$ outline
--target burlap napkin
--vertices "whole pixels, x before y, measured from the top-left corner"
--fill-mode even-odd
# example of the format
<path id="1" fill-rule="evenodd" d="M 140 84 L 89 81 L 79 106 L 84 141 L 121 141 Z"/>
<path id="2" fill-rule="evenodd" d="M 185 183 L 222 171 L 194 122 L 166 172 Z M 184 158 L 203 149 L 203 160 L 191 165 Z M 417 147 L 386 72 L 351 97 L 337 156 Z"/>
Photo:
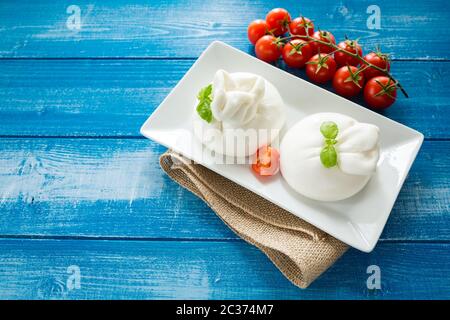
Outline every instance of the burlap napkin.
<path id="1" fill-rule="evenodd" d="M 306 288 L 321 274 L 328 268 L 347 250 L 348 246 L 313 226 L 248 190 L 202 166 L 170 150 L 160 156 L 160 164 L 163 170 L 174 180 L 182 186 L 195 194 L 210 206 L 215 213 L 240 237 L 262 250 L 283 274 L 294 284 L 302 288 Z"/>

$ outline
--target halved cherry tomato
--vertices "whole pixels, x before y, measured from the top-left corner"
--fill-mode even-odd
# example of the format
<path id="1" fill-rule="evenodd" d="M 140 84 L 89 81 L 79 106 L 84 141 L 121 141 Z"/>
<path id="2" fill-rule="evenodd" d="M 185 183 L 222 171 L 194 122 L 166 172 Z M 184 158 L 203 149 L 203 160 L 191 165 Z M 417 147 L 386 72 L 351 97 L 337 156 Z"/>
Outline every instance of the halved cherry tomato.
<path id="1" fill-rule="evenodd" d="M 256 153 L 253 160 L 252 166 L 252 170 L 256 173 L 261 176 L 271 176 L 276 174 L 279 170 L 279 160 L 280 156 L 279 152 L 275 149 L 269 146 L 264 146 L 259 148 Z"/>
<path id="2" fill-rule="evenodd" d="M 312 50 L 307 42 L 303 40 L 299 39 L 294 39 L 284 45 L 282 52 L 283 59 L 288 66 L 292 68 L 300 68 L 304 67 L 305 63 L 311 58 L 312 54 Z"/>
<path id="3" fill-rule="evenodd" d="M 294 19 L 293 19 L 289 25 L 289 29 L 291 34 L 293 35 L 306 36 L 306 32 L 305 28 L 307 29 L 309 37 L 310 36 L 312 36 L 314 32 L 314 23 L 309 19 L 305 17 L 298 17 Z"/>
<path id="4" fill-rule="evenodd" d="M 325 31 L 319 30 L 321 31 L 316 31 L 312 36 L 312 38 L 325 42 L 336 44 L 335 38 L 331 32 Z M 311 44 L 314 53 L 321 53 L 326 54 L 331 52 L 335 50 L 331 47 L 327 45 L 312 41 L 311 40 Z"/>
<path id="5" fill-rule="evenodd" d="M 256 42 L 255 49 L 256 56 L 260 59 L 267 62 L 274 62 L 279 58 L 281 54 L 281 50 L 279 42 L 277 42 L 277 38 L 271 35 L 265 35 Z"/>
<path id="6" fill-rule="evenodd" d="M 287 31 L 287 27 L 291 21 L 291 18 L 287 10 L 286 10 L 282 8 L 276 8 L 272 10 L 267 14 L 266 18 L 266 22 L 269 28 L 270 32 L 277 36 L 283 35 Z"/>
<path id="7" fill-rule="evenodd" d="M 332 79 L 336 71 L 336 63 L 333 57 L 326 55 L 320 54 L 316 54 L 307 62 L 306 71 L 307 76 L 314 82 L 319 83 L 324 83 Z"/>
<path id="8" fill-rule="evenodd" d="M 255 46 L 256 42 L 268 32 L 268 26 L 265 20 L 258 19 L 253 21 L 249 24 L 247 32 L 249 41 Z"/>
<path id="9" fill-rule="evenodd" d="M 397 87 L 393 80 L 385 76 L 380 76 L 372 78 L 368 81 L 364 89 L 364 98 L 367 103 L 371 108 L 376 109 L 384 109 L 390 106 L 395 102 L 397 94 Z"/>
<path id="10" fill-rule="evenodd" d="M 353 66 L 357 66 L 360 64 L 360 60 L 345 53 L 340 51 L 338 51 L 334 53 L 334 57 L 336 62 L 340 67 L 348 65 Z M 353 54 L 357 54 L 362 57 L 362 49 L 358 42 L 354 40 L 346 40 L 339 43 L 338 46 L 341 49 Z"/>
<path id="11" fill-rule="evenodd" d="M 364 76 L 362 72 L 358 72 L 358 68 L 354 66 L 345 66 L 338 69 L 335 74 L 333 80 L 333 87 L 338 94 L 347 97 L 351 97 L 356 95 L 362 90 L 364 83 Z"/>
<path id="12" fill-rule="evenodd" d="M 384 69 L 387 71 L 391 70 L 390 69 L 390 65 L 389 56 L 378 51 L 376 52 L 370 52 L 369 54 L 365 55 L 364 60 L 382 69 Z M 384 76 L 384 75 L 381 71 L 377 70 L 372 67 L 370 67 L 364 70 L 364 74 L 366 78 L 366 80 L 368 80 L 374 77 L 380 76 Z"/>

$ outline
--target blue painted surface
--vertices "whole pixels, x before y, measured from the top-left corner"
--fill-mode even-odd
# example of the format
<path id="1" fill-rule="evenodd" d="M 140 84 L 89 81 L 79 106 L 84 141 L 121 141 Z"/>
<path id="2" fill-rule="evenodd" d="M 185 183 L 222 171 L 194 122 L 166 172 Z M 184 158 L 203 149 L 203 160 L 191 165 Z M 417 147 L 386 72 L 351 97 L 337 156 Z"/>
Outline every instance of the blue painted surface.
<path id="1" fill-rule="evenodd" d="M 291 1 L 161 1 L 104 1 L 100 2 L 78 1 L 82 16 L 82 29 L 77 32 L 66 28 L 67 4 L 48 1 L 33 3 L 3 1 L 0 7 L 0 227 L 0 298 L 53 299 L 125 299 L 191 298 L 328 299 L 450 298 L 450 175 L 449 86 L 450 48 L 448 23 L 450 15 L 446 1 L 422 1 L 411 6 L 409 1 L 378 1 L 382 14 L 382 30 L 366 29 L 366 9 L 370 1 L 322 1 L 313 5 Z M 252 54 L 245 35 L 247 23 L 277 5 L 310 16 L 324 29 L 331 29 L 340 39 L 346 34 L 360 38 L 366 50 L 379 43 L 396 58 L 392 70 L 410 92 L 411 99 L 401 99 L 384 115 L 425 133 L 426 141 L 411 171 L 377 247 L 370 255 L 351 250 L 309 288 L 303 291 L 290 284 L 262 254 L 229 231 L 206 205 L 163 175 L 156 160 L 164 148 L 139 137 L 138 128 L 188 69 L 202 50 L 213 40 L 222 40 Z M 382 270 L 382 290 L 367 290 L 367 266 L 377 264 Z M 79 266 L 81 274 L 81 289 L 69 290 L 66 284 L 69 266 Z M 287 70 L 302 77 L 304 73 Z"/>

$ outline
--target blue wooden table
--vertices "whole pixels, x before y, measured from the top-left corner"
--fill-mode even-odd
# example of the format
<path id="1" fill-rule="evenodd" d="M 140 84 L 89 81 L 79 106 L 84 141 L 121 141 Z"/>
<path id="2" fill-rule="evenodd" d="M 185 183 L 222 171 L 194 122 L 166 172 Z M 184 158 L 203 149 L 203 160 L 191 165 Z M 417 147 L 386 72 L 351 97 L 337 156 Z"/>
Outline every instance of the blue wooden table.
<path id="1" fill-rule="evenodd" d="M 381 10 L 381 29 L 367 29 L 368 7 L 374 1 L 300 1 L 236 0 L 206 1 L 202 0 L 118 1 L 84 1 L 64 2 L 45 0 L 34 3 L 23 1 L 1 1 L 0 10 L 0 298 L 39 299 L 105 299 L 212 298 L 297 299 L 328 298 L 333 299 L 450 298 L 450 31 L 450 6 L 447 1 L 375 1 Z M 205 204 L 167 178 L 159 168 L 158 157 L 164 148 L 141 137 L 138 129 L 211 41 L 222 40 L 242 50 L 253 53 L 246 39 L 246 26 L 253 19 L 264 17 L 266 12 L 275 6 L 284 6 L 295 15 L 301 13 L 315 20 L 322 29 L 330 29 L 340 40 L 346 35 L 360 37 L 366 51 L 378 44 L 393 56 L 393 71 L 410 93 L 410 99 L 400 98 L 396 104 L 385 112 L 386 116 L 418 130 L 425 134 L 425 142 L 398 199 L 377 247 L 370 255 L 352 249 L 305 291 L 289 283 L 263 254 L 234 235 Z M 381 289 L 367 289 L 367 267 L 377 264 L 381 271 Z M 291 71 L 302 78 L 304 73 Z"/>

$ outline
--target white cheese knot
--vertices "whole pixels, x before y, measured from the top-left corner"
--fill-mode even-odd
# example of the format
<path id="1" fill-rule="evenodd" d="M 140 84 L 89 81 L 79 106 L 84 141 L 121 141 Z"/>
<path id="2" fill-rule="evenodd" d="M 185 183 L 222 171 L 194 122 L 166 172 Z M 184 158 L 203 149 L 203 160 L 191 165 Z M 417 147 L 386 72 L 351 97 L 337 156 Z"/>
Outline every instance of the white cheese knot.
<path id="1" fill-rule="evenodd" d="M 231 125 L 236 126 L 244 125 L 254 119 L 258 110 L 258 106 L 265 94 L 265 80 L 259 76 L 251 74 L 239 74 L 232 77 L 225 70 L 220 70 L 215 73 L 213 84 L 213 100 L 211 106 L 213 117 L 219 121 L 227 122 Z"/>
<path id="2" fill-rule="evenodd" d="M 208 122 L 201 118 L 195 109 L 193 119 L 194 134 L 204 146 L 218 154 L 236 157 L 244 157 L 254 154 L 261 146 L 271 144 L 278 135 L 285 122 L 284 103 L 276 87 L 271 83 L 259 75 L 243 72 L 229 73 L 223 70 L 218 70 L 214 76 L 212 84 L 212 100 L 211 105 L 212 121 Z"/>
<path id="3" fill-rule="evenodd" d="M 299 193 L 313 199 L 323 201 L 334 201 L 346 199 L 360 191 L 367 183 L 375 171 L 379 158 L 379 128 L 373 124 L 361 123 L 350 117 L 336 113 L 317 113 L 304 118 L 289 129 L 283 138 L 280 148 L 280 163 L 283 176 L 291 187 Z M 326 140 L 320 129 L 323 122 L 334 122 L 338 128 L 338 133 L 335 139 L 337 142 L 333 145 L 337 155 L 337 162 L 335 166 L 325 167 L 321 160 L 320 154 Z"/>
<path id="4" fill-rule="evenodd" d="M 359 175 L 370 175 L 375 171 L 379 157 L 379 129 L 377 126 L 370 124 L 357 122 L 343 130 L 340 133 L 337 138 L 338 142 L 337 147 L 339 160 L 338 161 L 340 170 L 348 174 Z"/>

